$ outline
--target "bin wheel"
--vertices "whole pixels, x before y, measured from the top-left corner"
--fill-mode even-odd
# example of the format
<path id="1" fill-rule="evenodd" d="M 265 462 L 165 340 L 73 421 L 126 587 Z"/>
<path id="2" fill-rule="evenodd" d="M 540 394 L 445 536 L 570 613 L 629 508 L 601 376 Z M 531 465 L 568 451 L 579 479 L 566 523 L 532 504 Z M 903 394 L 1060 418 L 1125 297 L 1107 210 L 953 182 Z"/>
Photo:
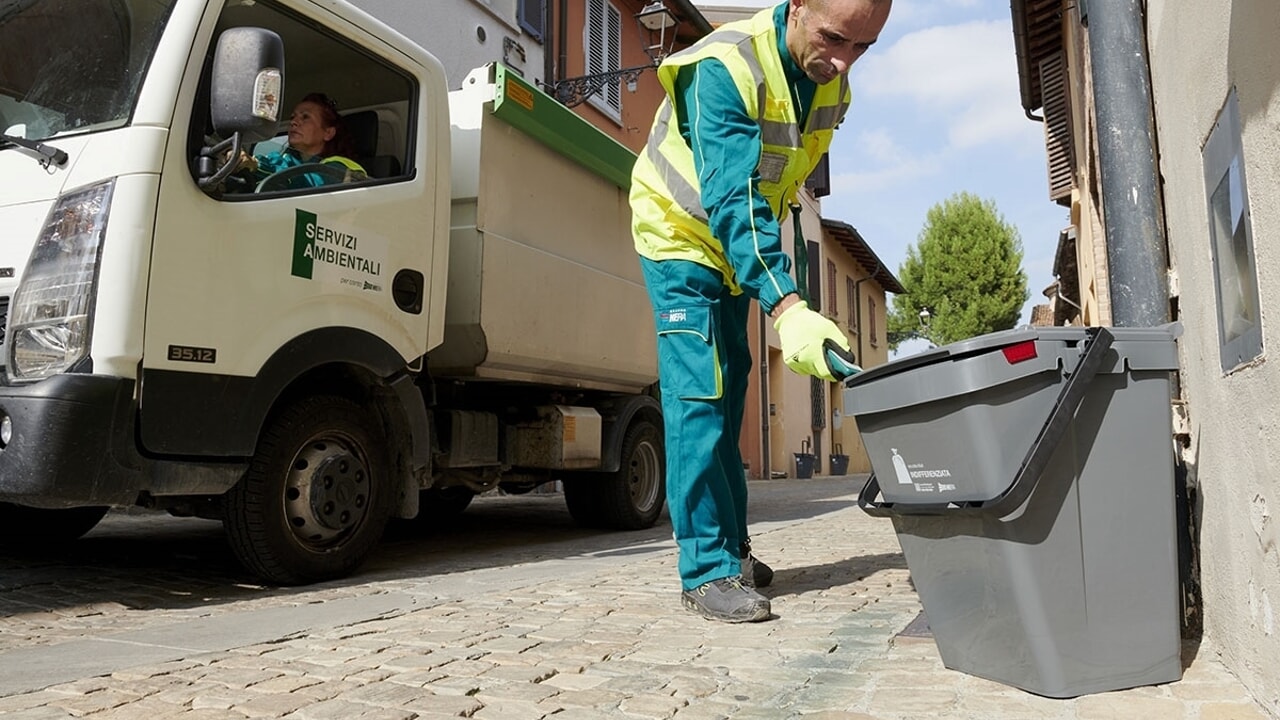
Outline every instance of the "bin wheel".
<path id="1" fill-rule="evenodd" d="M 246 475 L 228 492 L 223 522 L 234 552 L 247 569 L 272 583 L 300 584 L 342 577 L 354 571 L 376 547 L 388 520 L 391 500 L 389 447 L 379 417 L 350 399 L 334 396 L 312 396 L 287 406 L 268 422 Z"/>
<path id="2" fill-rule="evenodd" d="M 634 530 L 652 527 L 660 516 L 665 499 L 665 451 L 661 430 L 650 420 L 637 418 L 628 429 L 622 443 L 620 468 L 615 472 L 588 474 L 564 480 L 565 501 L 572 517 L 579 525 L 622 530 Z"/>
<path id="3" fill-rule="evenodd" d="M 18 540 L 35 545 L 74 541 L 90 531 L 103 519 L 110 508 L 95 506 L 51 509 L 23 506 L 0 501 L 0 539 L 7 541 Z"/>

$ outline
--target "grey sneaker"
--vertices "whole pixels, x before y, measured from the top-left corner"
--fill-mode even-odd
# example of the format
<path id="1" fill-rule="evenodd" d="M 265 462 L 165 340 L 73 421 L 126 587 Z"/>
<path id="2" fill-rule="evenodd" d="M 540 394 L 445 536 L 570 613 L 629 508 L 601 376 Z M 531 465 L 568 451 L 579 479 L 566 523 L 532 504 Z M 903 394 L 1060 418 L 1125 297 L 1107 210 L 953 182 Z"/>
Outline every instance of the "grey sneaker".
<path id="1" fill-rule="evenodd" d="M 771 614 L 770 602 L 752 589 L 743 585 L 740 576 L 735 576 L 705 583 L 697 588 L 682 593 L 682 603 L 684 607 L 709 619 L 732 623 L 757 622 L 768 619 Z"/>
<path id="2" fill-rule="evenodd" d="M 771 583 L 775 572 L 767 565 L 755 557 L 752 553 L 749 552 L 741 558 L 742 582 L 745 586 L 756 588 L 768 587 Z"/>

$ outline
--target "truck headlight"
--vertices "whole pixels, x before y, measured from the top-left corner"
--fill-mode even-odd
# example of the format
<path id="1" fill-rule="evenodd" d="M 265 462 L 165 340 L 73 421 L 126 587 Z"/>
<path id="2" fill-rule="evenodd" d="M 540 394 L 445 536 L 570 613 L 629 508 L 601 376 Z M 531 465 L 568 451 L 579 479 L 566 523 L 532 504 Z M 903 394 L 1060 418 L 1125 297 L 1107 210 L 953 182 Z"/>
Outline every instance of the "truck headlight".
<path id="1" fill-rule="evenodd" d="M 92 320 L 92 311 L 98 267 L 115 181 L 112 179 L 61 197 L 50 212 L 32 253 L 10 309 L 8 371 L 11 378 L 18 380 L 35 380 L 63 372 L 87 354 Z"/>

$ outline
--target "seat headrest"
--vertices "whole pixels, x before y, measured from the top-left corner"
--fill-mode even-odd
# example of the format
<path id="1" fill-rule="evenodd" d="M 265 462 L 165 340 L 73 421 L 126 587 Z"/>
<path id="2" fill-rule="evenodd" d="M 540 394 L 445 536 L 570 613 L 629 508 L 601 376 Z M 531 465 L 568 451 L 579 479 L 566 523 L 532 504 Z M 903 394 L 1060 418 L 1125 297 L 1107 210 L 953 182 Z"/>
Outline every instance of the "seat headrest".
<path id="1" fill-rule="evenodd" d="M 357 157 L 370 157 L 377 154 L 379 120 L 376 111 L 366 110 L 351 113 L 343 116 L 343 122 L 354 141 Z"/>

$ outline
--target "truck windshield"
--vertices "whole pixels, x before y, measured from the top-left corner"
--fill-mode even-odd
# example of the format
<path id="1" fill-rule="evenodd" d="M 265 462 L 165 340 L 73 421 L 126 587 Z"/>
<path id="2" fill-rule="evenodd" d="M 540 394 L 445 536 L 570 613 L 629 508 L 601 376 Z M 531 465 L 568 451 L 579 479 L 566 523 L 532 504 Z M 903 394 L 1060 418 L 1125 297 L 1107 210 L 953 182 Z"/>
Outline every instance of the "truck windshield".
<path id="1" fill-rule="evenodd" d="M 94 131 L 127 124 L 135 106 L 141 81 L 175 0 L 0 0 L 0 133 L 36 141 L 58 135 Z"/>

